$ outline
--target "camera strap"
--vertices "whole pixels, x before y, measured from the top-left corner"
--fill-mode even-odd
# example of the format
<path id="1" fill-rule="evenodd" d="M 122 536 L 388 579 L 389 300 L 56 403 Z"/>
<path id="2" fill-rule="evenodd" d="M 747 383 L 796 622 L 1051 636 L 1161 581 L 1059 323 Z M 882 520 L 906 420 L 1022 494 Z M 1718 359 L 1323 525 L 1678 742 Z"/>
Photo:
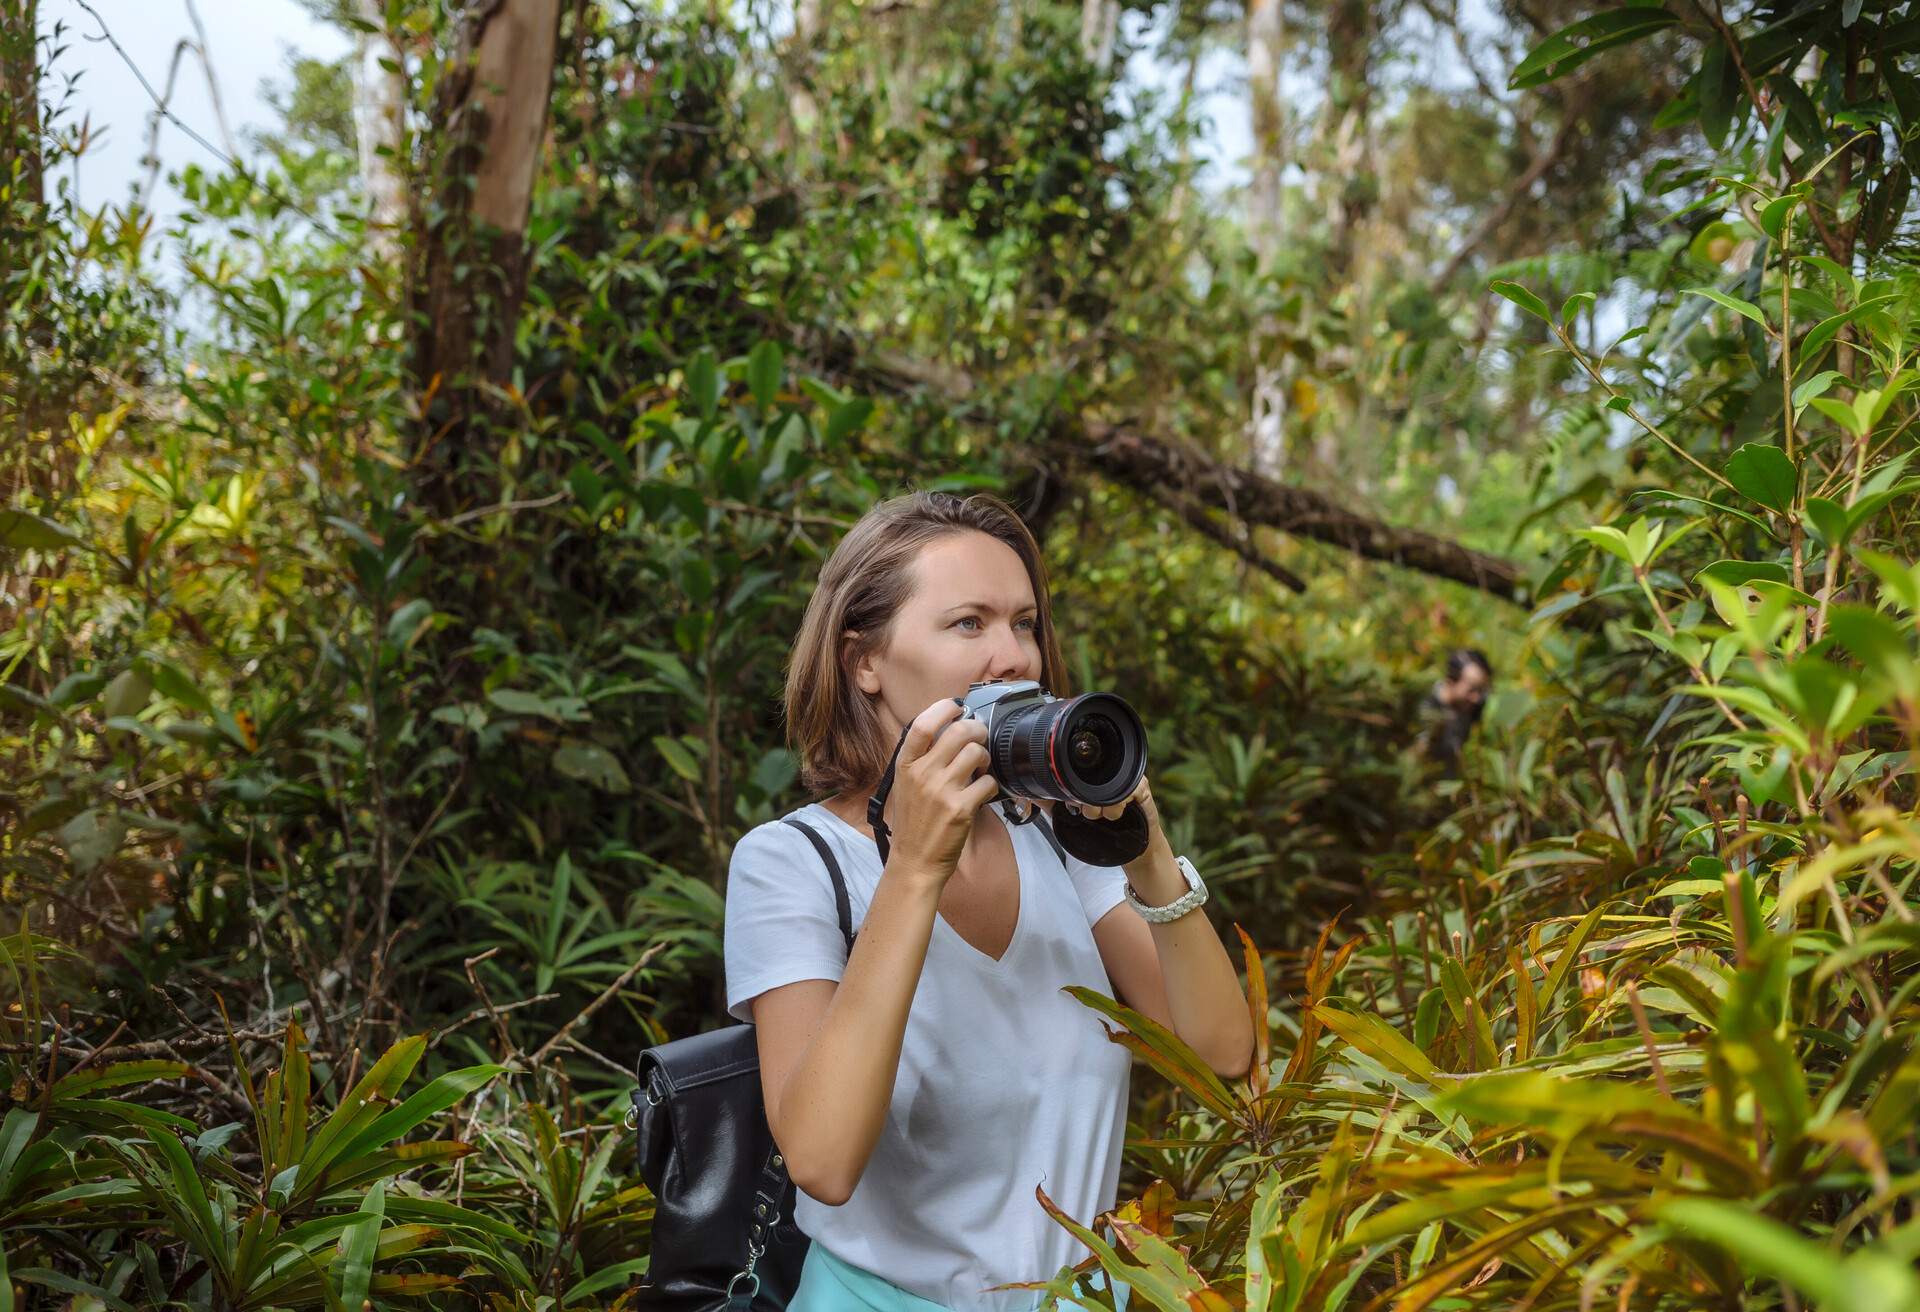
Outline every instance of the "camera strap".
<path id="1" fill-rule="evenodd" d="M 890 829 L 884 818 L 884 806 L 894 781 L 898 757 L 904 745 L 908 729 L 903 729 L 877 787 L 867 803 L 867 819 L 872 828 L 881 862 L 884 867 L 890 853 Z"/>

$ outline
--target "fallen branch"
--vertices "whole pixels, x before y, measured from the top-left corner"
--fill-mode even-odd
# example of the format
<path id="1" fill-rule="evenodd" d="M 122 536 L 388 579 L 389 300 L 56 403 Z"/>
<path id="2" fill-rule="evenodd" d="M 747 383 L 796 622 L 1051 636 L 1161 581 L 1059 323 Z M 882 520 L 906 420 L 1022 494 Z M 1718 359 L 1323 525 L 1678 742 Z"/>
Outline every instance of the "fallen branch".
<path id="1" fill-rule="evenodd" d="M 1430 533 L 1396 526 L 1349 510 L 1322 494 L 1273 480 L 1244 467 L 1226 464 L 1195 448 L 1139 431 L 1130 425 L 1089 422 L 1077 429 L 1067 417 L 1036 445 L 1049 462 L 1062 469 L 1079 463 L 1158 501 L 1167 489 L 1176 489 L 1190 504 L 1215 509 L 1248 525 L 1257 524 L 1338 547 L 1370 560 L 1393 564 L 1466 585 L 1519 606 L 1530 604 L 1520 566 Z M 977 401 L 972 379 L 963 372 L 867 349 L 845 331 L 800 332 L 794 346 L 828 372 L 879 394 L 906 395 L 928 390 L 957 410 Z M 990 424 L 995 416 L 981 413 L 977 419 Z"/>
<path id="2" fill-rule="evenodd" d="M 1147 490 L 1152 497 L 1181 516 L 1183 520 L 1200 533 L 1238 555 L 1242 560 L 1268 574 L 1294 593 L 1307 592 L 1307 584 L 1297 575 L 1263 553 L 1249 540 L 1243 541 L 1206 513 L 1204 509 L 1172 489 L 1155 487 Z"/>
<path id="3" fill-rule="evenodd" d="M 1249 469 L 1220 463 L 1202 452 L 1120 426 L 1089 425 L 1086 442 L 1055 446 L 1059 458 L 1078 458 L 1113 480 L 1157 497 L 1159 489 L 1176 488 L 1200 502 L 1218 505 L 1245 523 L 1269 526 L 1294 536 L 1331 544 L 1367 559 L 1393 564 L 1463 584 L 1516 604 L 1526 604 L 1526 583 L 1517 564 L 1423 531 L 1404 528 L 1346 510 L 1327 496 L 1270 479 Z"/>

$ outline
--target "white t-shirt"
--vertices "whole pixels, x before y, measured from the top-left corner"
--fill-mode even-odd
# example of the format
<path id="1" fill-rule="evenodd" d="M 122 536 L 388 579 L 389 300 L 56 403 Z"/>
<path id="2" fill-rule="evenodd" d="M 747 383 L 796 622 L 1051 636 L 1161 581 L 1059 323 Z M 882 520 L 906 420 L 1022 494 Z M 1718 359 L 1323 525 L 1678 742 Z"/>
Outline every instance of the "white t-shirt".
<path id="1" fill-rule="evenodd" d="M 800 1192 L 795 1217 L 801 1230 L 835 1256 L 957 1312 L 1031 1308 L 1033 1291 L 983 1292 L 1007 1281 L 1045 1279 L 1087 1254 L 1076 1239 L 1041 1210 L 1035 1186 L 1083 1225 L 1114 1205 L 1126 1120 L 1130 1053 L 1107 1038 L 1099 1015 L 1061 990 L 1074 984 L 1113 994 L 1090 928 L 1123 900 L 1124 871 L 1067 859 L 1067 873 L 1038 825 L 1010 825 L 1021 890 L 1016 927 L 1004 955 L 995 962 L 937 916 L 907 1022 L 887 1119 L 862 1177 L 846 1204 L 832 1208 Z M 774 820 L 745 834 L 733 850 L 727 891 L 724 942 L 728 1009 L 736 1019 L 751 1020 L 750 1000 L 769 990 L 804 979 L 841 980 L 847 958 L 826 866 L 804 833 Z M 855 931 L 862 925 L 882 872 L 875 841 L 816 802 L 790 813 L 819 833 L 836 853 L 847 885 Z"/>

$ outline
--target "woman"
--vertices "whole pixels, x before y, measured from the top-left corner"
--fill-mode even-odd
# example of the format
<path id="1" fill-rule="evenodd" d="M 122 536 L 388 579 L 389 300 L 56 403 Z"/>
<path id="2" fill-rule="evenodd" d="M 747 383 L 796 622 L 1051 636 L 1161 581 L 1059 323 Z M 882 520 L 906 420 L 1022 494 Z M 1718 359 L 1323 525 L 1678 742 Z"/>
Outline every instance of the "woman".
<path id="1" fill-rule="evenodd" d="M 952 701 L 977 681 L 1034 679 L 1059 695 L 1066 680 L 1038 546 L 1018 517 L 997 498 L 920 492 L 878 504 L 845 537 L 824 567 L 792 653 L 785 692 L 789 734 L 816 802 L 791 813 L 833 845 L 847 881 L 857 938 L 850 955 L 839 931 L 829 876 L 805 835 L 778 821 L 757 826 L 735 846 L 727 894 L 725 948 L 729 1012 L 755 1024 L 769 1125 L 800 1194 L 795 1219 L 812 1242 L 792 1311 L 1028 1309 L 1036 1296 L 991 1286 L 1047 1277 L 1086 1253 L 1037 1203 L 1036 1186 L 1082 1223 L 1114 1205 L 1126 1116 L 1129 1055 L 1064 987 L 1078 984 L 1106 993 L 1177 1031 L 1223 1077 L 1243 1076 L 1252 1058 L 1251 1020 L 1230 957 L 1202 913 L 1152 925 L 1127 899 L 1126 886 L 1149 909 L 1172 904 L 1190 889 L 1161 830 L 1145 780 L 1134 795 L 1150 819 L 1150 847 L 1122 870 L 1061 861 L 1036 824 L 1010 826 L 994 806 L 983 728 Z M 908 729 L 885 811 L 892 846 L 883 870 L 865 810 L 904 727 Z M 1085 813 L 1113 820 L 1125 804 Z"/>

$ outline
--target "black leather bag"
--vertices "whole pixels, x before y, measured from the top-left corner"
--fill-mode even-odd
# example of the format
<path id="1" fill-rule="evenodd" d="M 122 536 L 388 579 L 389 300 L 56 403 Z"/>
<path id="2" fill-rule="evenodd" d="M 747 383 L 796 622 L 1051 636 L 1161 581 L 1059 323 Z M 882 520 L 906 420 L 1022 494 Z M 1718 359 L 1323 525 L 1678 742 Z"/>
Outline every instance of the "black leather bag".
<path id="1" fill-rule="evenodd" d="M 796 1290 L 809 1241 L 792 1220 L 796 1191 L 772 1138 L 764 1108 L 754 1025 L 741 1024 L 647 1048 L 638 1059 L 633 1119 L 638 1133 L 641 1175 L 656 1199 L 649 1270 L 638 1286 L 639 1312 L 781 1312 Z M 824 838 L 802 821 L 785 820 L 807 836 L 825 862 L 833 885 L 838 920 L 850 954 L 854 940 L 849 899 L 841 870 Z"/>

